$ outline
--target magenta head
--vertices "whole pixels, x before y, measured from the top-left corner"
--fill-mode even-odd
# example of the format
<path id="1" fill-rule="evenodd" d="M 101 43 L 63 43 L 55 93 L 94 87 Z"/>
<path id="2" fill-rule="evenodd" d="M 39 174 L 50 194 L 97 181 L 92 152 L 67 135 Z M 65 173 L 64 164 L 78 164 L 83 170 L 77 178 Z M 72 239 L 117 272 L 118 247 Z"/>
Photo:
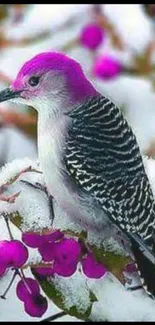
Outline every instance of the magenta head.
<path id="1" fill-rule="evenodd" d="M 122 67 L 119 61 L 115 58 L 111 56 L 107 55 L 102 55 L 104 56 L 100 56 L 97 58 L 96 59 L 93 66 L 93 75 L 102 79 L 108 80 L 118 76 L 121 72 L 122 71 Z"/>
<path id="2" fill-rule="evenodd" d="M 86 78 L 80 65 L 74 60 L 70 58 L 62 53 L 54 52 L 44 52 L 46 53 L 41 53 L 35 56 L 30 60 L 24 64 L 10 88 L 7 89 L 0 93 L 0 101 L 2 101 L 14 98 L 18 101 L 26 104 L 31 105 L 38 110 L 40 110 L 40 107 L 46 106 L 51 107 L 52 103 L 56 106 L 65 106 L 74 105 L 77 103 L 81 103 L 85 98 L 96 95 L 96 92 L 92 85 Z"/>
<path id="3" fill-rule="evenodd" d="M 16 98 L 16 101 L 33 106 L 35 108 L 39 111 L 41 107 L 46 106 L 51 107 L 52 103 L 56 106 L 62 106 L 66 107 L 80 103 L 88 97 L 96 95 L 96 92 L 91 83 L 86 78 L 80 65 L 74 60 L 62 53 L 54 52 L 45 52 L 37 55 L 23 65 L 18 74 L 11 87 L 5 90 L 0 93 L 0 102 L 10 99 Z"/>
<path id="4" fill-rule="evenodd" d="M 105 36 L 104 31 L 101 27 L 95 24 L 87 24 L 82 30 L 80 37 L 80 43 L 85 47 L 91 50 L 96 50 L 103 41 Z"/>

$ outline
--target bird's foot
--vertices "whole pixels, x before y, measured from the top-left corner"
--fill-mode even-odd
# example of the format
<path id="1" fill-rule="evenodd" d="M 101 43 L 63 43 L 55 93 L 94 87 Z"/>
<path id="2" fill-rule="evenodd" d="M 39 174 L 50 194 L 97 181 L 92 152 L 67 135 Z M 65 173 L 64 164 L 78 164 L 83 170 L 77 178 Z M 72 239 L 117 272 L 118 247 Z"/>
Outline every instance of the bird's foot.
<path id="1" fill-rule="evenodd" d="M 12 178 L 4 184 L 0 186 L 0 193 L 2 193 L 7 187 L 11 185 L 23 174 L 27 172 L 33 172 L 42 173 L 42 172 L 36 169 L 31 167 L 30 165 L 29 167 L 27 167 L 18 173 Z"/>
<path id="2" fill-rule="evenodd" d="M 26 180 L 20 180 L 20 182 L 25 184 L 26 185 L 30 186 L 31 187 L 42 191 L 49 196 L 48 192 L 47 187 L 38 182 L 32 183 Z"/>
<path id="3" fill-rule="evenodd" d="M 48 201 L 50 212 L 50 214 L 52 218 L 52 223 L 53 223 L 55 215 L 54 216 L 53 200 L 53 196 L 50 194 L 49 193 L 47 187 L 38 182 L 32 183 L 28 181 L 24 180 L 20 180 L 20 182 L 24 183 L 26 185 L 31 187 L 42 191 L 47 195 Z"/>

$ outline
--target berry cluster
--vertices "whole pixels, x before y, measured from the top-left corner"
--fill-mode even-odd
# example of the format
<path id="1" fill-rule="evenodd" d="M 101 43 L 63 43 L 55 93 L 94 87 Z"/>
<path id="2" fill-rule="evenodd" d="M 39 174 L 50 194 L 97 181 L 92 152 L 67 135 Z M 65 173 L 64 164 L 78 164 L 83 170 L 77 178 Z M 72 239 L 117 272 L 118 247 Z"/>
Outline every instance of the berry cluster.
<path id="1" fill-rule="evenodd" d="M 84 274 L 91 278 L 98 278 L 104 275 L 106 271 L 105 267 L 101 263 L 96 261 L 92 253 L 87 249 L 83 249 L 83 245 L 75 238 L 67 238 L 61 230 L 57 230 L 57 231 L 43 235 L 36 234 L 32 233 L 24 233 L 22 237 L 23 242 L 28 246 L 32 248 L 37 248 L 42 258 L 42 261 L 46 263 L 46 262 L 51 263 L 49 267 L 38 267 L 35 271 L 41 276 L 51 276 L 55 274 L 60 275 L 64 277 L 69 277 L 75 273 L 79 262 L 80 262 Z"/>
<path id="2" fill-rule="evenodd" d="M 78 265 L 81 265 L 83 273 L 90 278 L 101 278 L 106 272 L 106 268 L 101 263 L 96 261 L 91 251 L 82 243 L 76 238 L 68 237 L 61 230 L 57 230 L 43 234 L 28 232 L 22 234 L 22 241 L 16 240 L 15 239 L 0 241 L 0 276 L 1 278 L 10 267 L 14 272 L 12 283 L 16 275 L 20 276 L 20 280 L 17 285 L 16 290 L 17 296 L 24 304 L 24 308 L 26 312 L 33 317 L 41 317 L 47 309 L 47 299 L 40 294 L 40 288 L 38 282 L 34 279 L 25 277 L 23 269 L 24 264 L 28 261 L 28 247 L 37 249 L 41 256 L 43 263 L 36 266 L 31 266 L 40 277 L 54 276 L 56 274 L 60 276 L 67 277 L 71 276 L 76 272 Z M 5 299 L 6 294 L 11 285 L 9 283 L 9 286 L 1 298 Z"/>
<path id="3" fill-rule="evenodd" d="M 109 80 L 116 77 L 120 75 L 120 74 L 123 70 L 122 64 L 121 63 L 115 56 L 105 53 L 103 54 L 95 55 L 92 66 L 92 72 L 93 76 L 98 78 L 100 79 Z M 79 39 L 81 45 L 91 51 L 95 52 L 100 46 L 104 44 L 106 36 L 106 33 L 104 29 L 97 24 L 93 23 L 89 23 L 82 28 Z"/>

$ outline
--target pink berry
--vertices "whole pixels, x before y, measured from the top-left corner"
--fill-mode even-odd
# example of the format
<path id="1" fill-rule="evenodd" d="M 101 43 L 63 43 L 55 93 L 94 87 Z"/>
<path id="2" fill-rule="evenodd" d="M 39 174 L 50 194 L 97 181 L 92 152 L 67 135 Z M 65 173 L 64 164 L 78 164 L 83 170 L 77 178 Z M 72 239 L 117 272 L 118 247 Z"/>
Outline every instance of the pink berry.
<path id="1" fill-rule="evenodd" d="M 29 295 L 25 301 L 24 304 L 24 306 L 26 313 L 33 317 L 38 317 L 38 318 L 42 317 L 42 316 L 46 311 L 48 306 L 47 299 L 41 295 L 35 296 Z"/>
<path id="2" fill-rule="evenodd" d="M 74 273 L 75 273 L 80 256 L 81 252 L 81 247 L 79 243 L 75 240 L 71 238 L 71 239 L 64 238 L 61 242 L 60 242 L 56 244 L 55 253 L 54 265 L 53 265 L 55 272 L 59 275 L 66 276 L 70 276 Z"/>
<path id="3" fill-rule="evenodd" d="M 0 265 L 0 277 L 1 277 L 5 274 L 7 267 L 3 264 L 4 265 Z"/>
<path id="4" fill-rule="evenodd" d="M 10 255 L 12 259 L 12 266 L 15 268 L 19 268 L 23 266 L 27 260 L 28 258 L 28 251 L 26 246 L 21 242 L 17 240 L 11 240 L 10 243 Z"/>
<path id="5" fill-rule="evenodd" d="M 54 242 L 63 238 L 64 237 L 64 233 L 59 230 L 58 230 L 51 232 L 47 233 L 42 236 L 43 240 L 51 242 Z"/>
<path id="6" fill-rule="evenodd" d="M 36 296 L 38 296 L 40 293 L 40 289 L 39 285 L 37 281 L 31 278 L 26 278 L 24 279 L 19 281 L 16 288 L 16 293 L 19 299 L 23 301 L 25 301 L 29 295 Z"/>
<path id="7" fill-rule="evenodd" d="M 121 73 L 122 69 L 121 63 L 115 58 L 109 55 L 102 55 L 104 56 L 100 56 L 97 58 L 96 59 L 93 66 L 93 72 L 94 76 L 98 77 L 102 79 L 108 80 L 118 76 Z"/>
<path id="8" fill-rule="evenodd" d="M 77 263 L 69 263 L 66 265 L 65 263 L 64 265 L 59 263 L 59 262 L 56 261 L 54 264 L 54 269 L 55 273 L 59 275 L 64 277 L 68 277 L 72 275 L 76 272 L 77 267 Z"/>
<path id="9" fill-rule="evenodd" d="M 35 272 L 40 276 L 43 277 L 47 276 L 51 276 L 54 275 L 55 271 L 53 267 L 52 266 L 50 267 L 40 267 L 34 268 Z"/>
<path id="10" fill-rule="evenodd" d="M 56 245 L 55 243 L 45 242 L 38 248 L 40 249 L 38 249 L 41 256 L 42 256 L 43 260 L 48 262 L 54 260 L 55 256 L 55 245 Z"/>
<path id="11" fill-rule="evenodd" d="M 88 255 L 82 259 L 81 263 L 82 265 L 83 271 L 86 276 L 90 278 L 99 278 L 103 276 L 107 271 L 105 267 L 102 263 L 96 261 L 93 255 L 91 254 Z"/>
<path id="12" fill-rule="evenodd" d="M 10 241 L 6 240 L 2 240 L 4 241 L 0 241 L 0 261 L 2 268 L 4 264 L 4 267 L 8 266 L 8 267 L 12 265 L 12 256 L 10 248 Z"/>
<path id="13" fill-rule="evenodd" d="M 40 234 L 35 233 L 31 232 L 25 232 L 27 233 L 23 233 L 22 236 L 22 241 L 28 246 L 32 248 L 38 248 L 40 244 L 41 238 Z"/>
<path id="14" fill-rule="evenodd" d="M 56 230 L 56 231 L 49 232 L 45 234 L 40 234 L 31 232 L 27 232 L 22 234 L 22 241 L 28 246 L 32 248 L 38 248 L 46 242 L 54 242 L 64 237 L 64 235 L 60 230 Z"/>
<path id="15" fill-rule="evenodd" d="M 80 41 L 83 46 L 91 50 L 96 50 L 102 42 L 104 38 L 104 33 L 103 29 L 99 26 L 95 24 L 87 24 L 82 30 L 80 37 Z"/>

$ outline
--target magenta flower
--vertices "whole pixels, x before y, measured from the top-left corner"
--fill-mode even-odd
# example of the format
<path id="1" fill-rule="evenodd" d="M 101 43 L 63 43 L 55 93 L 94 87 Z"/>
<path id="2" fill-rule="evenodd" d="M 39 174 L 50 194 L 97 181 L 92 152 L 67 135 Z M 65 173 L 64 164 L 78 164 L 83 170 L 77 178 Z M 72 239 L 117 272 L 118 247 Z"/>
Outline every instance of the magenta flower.
<path id="1" fill-rule="evenodd" d="M 10 246 L 10 250 L 11 266 L 13 266 L 15 268 L 19 268 L 23 266 L 27 260 L 28 258 L 28 251 L 26 246 L 21 242 L 17 240 L 11 240 L 9 244 Z"/>
<path id="2" fill-rule="evenodd" d="M 104 32 L 102 28 L 95 24 L 87 24 L 82 30 L 80 37 L 80 43 L 85 47 L 91 50 L 96 50 L 102 42 L 105 36 Z"/>
<path id="3" fill-rule="evenodd" d="M 54 275 L 55 272 L 53 266 L 49 267 L 38 267 L 34 268 L 35 272 L 40 276 L 45 277 L 46 276 L 50 276 Z"/>
<path id="4" fill-rule="evenodd" d="M 121 73 L 122 69 L 122 67 L 119 61 L 115 58 L 109 55 L 103 55 L 105 56 L 100 56 L 97 58 L 96 59 L 93 66 L 93 72 L 94 76 L 98 77 L 102 79 L 108 80 L 112 78 L 116 77 Z"/>
<path id="5" fill-rule="evenodd" d="M 24 308 L 27 314 L 28 314 L 33 317 L 38 317 L 38 318 L 42 317 L 42 316 L 46 311 L 48 306 L 47 299 L 41 295 L 35 296 L 29 295 L 24 302 Z"/>
<path id="6" fill-rule="evenodd" d="M 83 271 L 86 276 L 90 278 L 99 278 L 103 276 L 107 271 L 107 270 L 103 264 L 99 262 L 97 262 L 92 254 L 88 254 L 87 256 L 83 258 L 81 262 Z"/>
<path id="7" fill-rule="evenodd" d="M 74 273 L 75 273 L 80 256 L 81 252 L 81 247 L 79 243 L 75 240 L 71 238 L 71 239 L 64 238 L 61 242 L 60 242 L 55 245 L 55 254 L 54 263 L 53 267 L 55 271 L 58 275 L 65 276 L 70 276 Z"/>
<path id="8" fill-rule="evenodd" d="M 39 285 L 37 281 L 31 278 L 26 278 L 24 279 L 19 281 L 16 288 L 16 293 L 19 299 L 23 301 L 25 301 L 29 295 L 36 296 L 38 296 L 40 293 L 40 289 Z"/>

